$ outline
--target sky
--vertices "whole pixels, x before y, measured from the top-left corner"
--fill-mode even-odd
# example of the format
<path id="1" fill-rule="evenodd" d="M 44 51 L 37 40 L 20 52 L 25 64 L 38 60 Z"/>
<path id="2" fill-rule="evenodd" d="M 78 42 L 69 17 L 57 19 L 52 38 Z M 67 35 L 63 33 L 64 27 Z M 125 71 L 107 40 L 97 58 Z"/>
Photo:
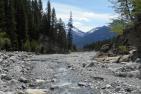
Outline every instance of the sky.
<path id="1" fill-rule="evenodd" d="M 111 6 L 110 2 L 107 0 L 50 0 L 52 7 L 53 7 L 57 10 L 56 11 L 57 18 L 61 18 L 66 24 L 68 22 L 70 15 L 70 11 L 72 11 L 73 21 L 73 25 L 79 29 L 85 32 L 86 32 L 96 27 L 98 27 L 106 25 L 112 21 L 110 20 L 116 17 L 116 13 L 115 15 L 114 11 Z M 42 0 L 43 2 L 44 9 L 46 7 L 47 3 L 48 0 Z"/>

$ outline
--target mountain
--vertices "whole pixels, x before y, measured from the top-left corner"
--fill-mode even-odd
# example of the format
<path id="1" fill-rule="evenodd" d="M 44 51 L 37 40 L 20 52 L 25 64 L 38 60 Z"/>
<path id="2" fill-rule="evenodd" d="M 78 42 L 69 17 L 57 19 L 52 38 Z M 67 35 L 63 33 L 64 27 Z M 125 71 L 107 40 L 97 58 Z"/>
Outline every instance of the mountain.
<path id="1" fill-rule="evenodd" d="M 72 28 L 72 29 L 73 43 L 78 47 L 80 45 L 76 45 L 81 41 L 79 40 L 82 40 L 86 33 L 82 31 L 75 27 Z M 68 28 L 67 26 L 66 31 L 68 34 Z"/>
<path id="2" fill-rule="evenodd" d="M 110 28 L 111 27 L 105 26 L 101 26 L 103 27 L 98 27 L 93 29 L 86 33 L 80 30 L 75 27 L 72 29 L 73 41 L 73 42 L 76 46 L 77 48 L 81 48 L 86 45 L 89 44 L 99 41 L 101 41 L 112 38 L 117 35 L 115 34 L 117 33 L 112 32 Z"/>

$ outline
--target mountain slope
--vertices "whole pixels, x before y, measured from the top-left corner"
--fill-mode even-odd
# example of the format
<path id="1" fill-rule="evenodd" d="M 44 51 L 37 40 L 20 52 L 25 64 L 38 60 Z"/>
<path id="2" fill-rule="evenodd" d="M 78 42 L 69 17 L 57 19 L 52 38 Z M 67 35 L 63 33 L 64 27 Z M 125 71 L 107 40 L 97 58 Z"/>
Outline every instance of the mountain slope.
<path id="1" fill-rule="evenodd" d="M 99 41 L 100 41 L 112 38 L 117 35 L 115 34 L 117 33 L 112 32 L 109 27 L 105 26 L 101 27 L 95 28 L 86 33 L 83 32 L 76 28 L 73 28 L 72 32 L 73 38 L 73 43 L 77 46 L 75 47 L 81 48 L 86 45 L 89 44 Z"/>

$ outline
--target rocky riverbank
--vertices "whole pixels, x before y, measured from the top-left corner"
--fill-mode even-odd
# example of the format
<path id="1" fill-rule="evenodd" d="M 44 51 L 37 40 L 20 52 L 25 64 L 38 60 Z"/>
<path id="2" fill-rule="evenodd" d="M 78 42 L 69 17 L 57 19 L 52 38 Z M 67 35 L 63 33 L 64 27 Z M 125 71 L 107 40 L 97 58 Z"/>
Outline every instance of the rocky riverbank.
<path id="1" fill-rule="evenodd" d="M 79 52 L 68 54 L 63 54 L 41 55 L 33 55 L 29 53 L 23 52 L 15 52 L 11 53 L 5 52 L 7 53 L 0 53 L 0 94 L 141 94 L 141 89 L 140 68 L 140 64 L 139 60 L 132 62 L 130 60 L 124 59 L 122 58 L 127 56 L 120 57 L 120 62 L 112 62 L 118 59 L 119 61 L 119 58 L 111 57 L 107 57 L 103 60 L 102 61 L 102 57 L 95 57 L 97 56 L 95 52 Z"/>
<path id="2" fill-rule="evenodd" d="M 0 52 L 0 94 L 15 94 L 19 92 L 21 92 L 25 89 L 29 87 L 32 83 L 32 79 L 31 78 L 30 79 L 28 75 L 30 75 L 32 68 L 33 68 L 31 63 L 28 60 L 27 62 L 27 58 L 30 58 L 32 55 L 30 53 L 22 52 Z"/>

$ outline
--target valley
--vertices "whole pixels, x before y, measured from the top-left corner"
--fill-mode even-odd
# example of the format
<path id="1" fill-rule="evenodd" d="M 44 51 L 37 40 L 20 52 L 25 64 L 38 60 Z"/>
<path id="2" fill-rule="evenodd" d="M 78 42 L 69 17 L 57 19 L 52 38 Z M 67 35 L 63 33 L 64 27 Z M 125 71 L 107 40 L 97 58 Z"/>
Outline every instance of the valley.
<path id="1" fill-rule="evenodd" d="M 73 43 L 75 44 L 77 48 L 82 48 L 87 45 L 93 43 L 100 41 L 107 40 L 107 39 L 111 39 L 116 36 L 118 35 L 116 33 L 111 31 L 110 27 L 106 26 L 101 26 L 103 27 L 98 27 L 91 30 L 87 32 L 84 32 L 76 28 L 77 27 L 72 28 Z"/>
<path id="2" fill-rule="evenodd" d="M 63 54 L 41 55 L 37 55 L 30 53 L 16 52 L 15 54 L 11 55 L 11 53 L 1 53 L 1 56 L 3 56 L 0 67 L 1 67 L 0 84 L 0 94 L 140 94 L 141 92 L 141 85 L 140 87 L 141 81 L 138 77 L 138 73 L 139 63 L 133 62 L 127 62 L 115 63 L 112 61 L 117 59 L 113 57 L 109 62 L 108 60 L 104 63 L 105 62 L 100 62 L 101 59 L 96 58 L 96 52 L 76 52 L 69 54 Z M 12 64 L 8 65 L 7 61 L 12 62 L 14 62 Z M 130 75 L 126 76 L 127 72 Z M 4 58 L 7 57 L 7 59 Z"/>

